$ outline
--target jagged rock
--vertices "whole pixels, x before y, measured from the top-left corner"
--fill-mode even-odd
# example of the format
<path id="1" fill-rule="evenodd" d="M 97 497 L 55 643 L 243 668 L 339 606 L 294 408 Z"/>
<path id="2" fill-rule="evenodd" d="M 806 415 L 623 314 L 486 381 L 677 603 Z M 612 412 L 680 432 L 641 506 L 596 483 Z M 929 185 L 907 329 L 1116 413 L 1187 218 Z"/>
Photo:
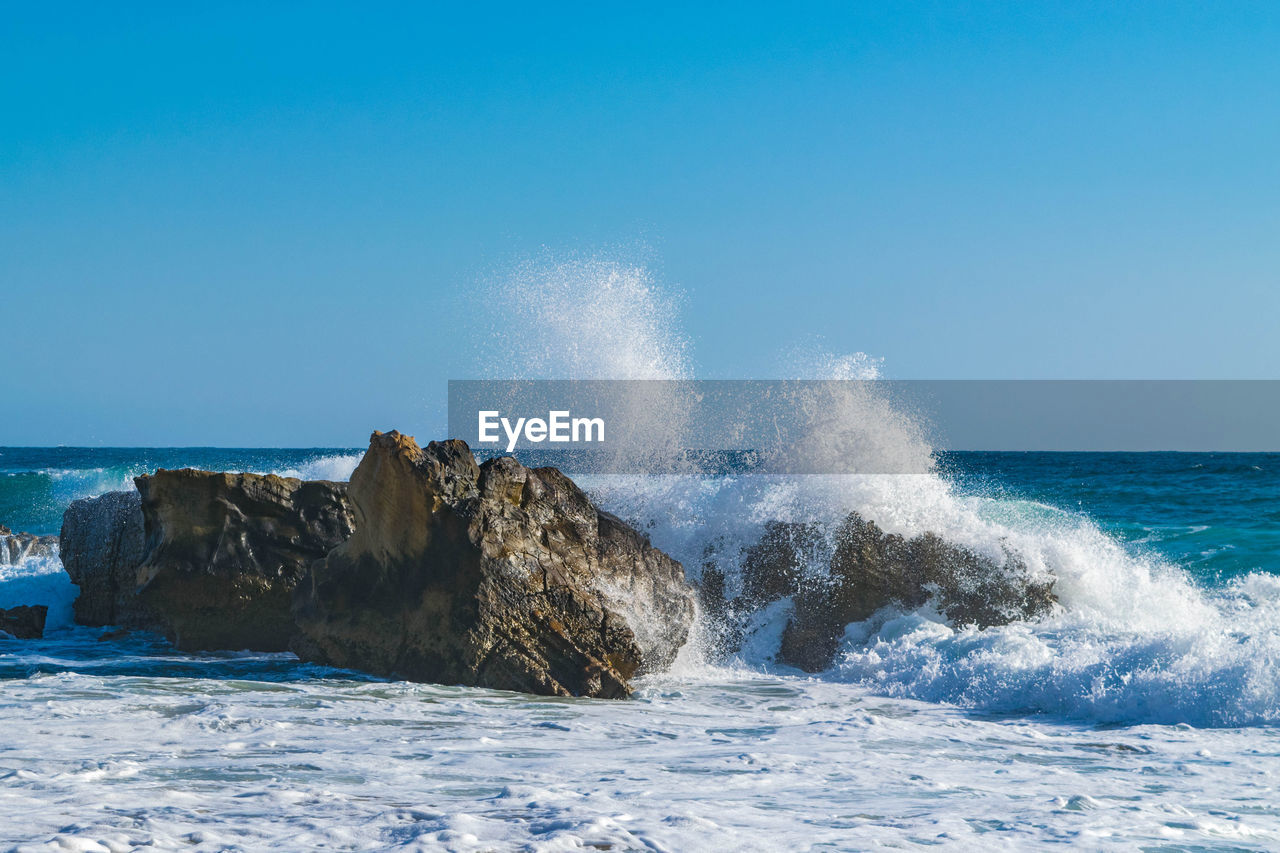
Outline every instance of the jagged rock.
<path id="1" fill-rule="evenodd" d="M 120 625 L 147 630 L 163 630 L 162 619 L 143 605 L 137 594 L 137 569 L 144 556 L 144 525 L 139 492 L 132 490 L 114 492 L 73 502 L 64 513 L 60 539 L 60 550 L 63 566 L 80 591 L 73 605 L 76 623 L 92 626 Z"/>
<path id="2" fill-rule="evenodd" d="M 420 448 L 412 438 L 393 432 L 372 435 L 369 449 L 352 477 L 349 493 L 357 518 L 355 534 L 316 565 L 298 589 L 294 612 L 302 633 L 295 648 L 302 659 L 423 681 L 484 686 L 550 695 L 626 696 L 632 676 L 668 666 L 689 635 L 695 600 L 681 567 L 620 520 L 596 509 L 570 479 L 554 468 L 526 469 L 511 458 L 493 459 L 478 467 L 466 443 L 454 439 Z"/>
<path id="3" fill-rule="evenodd" d="M 58 537 L 49 535 L 39 535 L 28 533 L 15 533 L 7 527 L 0 525 L 0 565 L 16 565 L 24 559 L 48 556 L 57 553 Z"/>
<path id="4" fill-rule="evenodd" d="M 725 623 L 717 629 L 722 637 L 741 637 L 741 622 L 752 613 L 777 600 L 791 596 L 794 608 L 782 636 L 777 660 L 810 672 L 828 668 L 847 624 L 864 620 L 889 604 L 912 610 L 930 601 L 952 624 L 985 627 L 1046 615 L 1055 604 L 1052 579 L 1034 577 L 1015 553 L 1005 552 L 1003 563 L 947 542 L 931 532 L 909 539 L 882 531 L 875 523 L 851 512 L 829 543 L 815 525 L 771 522 L 755 545 L 745 550 L 742 559 L 742 595 L 724 604 L 724 575 L 717 570 L 702 572 L 715 589 L 703 593 L 708 615 Z"/>
<path id="5" fill-rule="evenodd" d="M 1005 551 L 1003 563 L 950 543 L 929 532 L 908 540 L 894 534 L 885 534 L 875 523 L 852 513 L 838 530 L 828 578 L 805 586 L 795 598 L 795 609 L 782 637 L 778 660 L 812 672 L 829 667 L 846 624 L 867 619 L 879 609 L 889 605 L 915 609 L 932 599 L 940 613 L 955 625 L 976 625 L 978 629 L 1046 615 L 1055 603 L 1052 579 L 1034 578 L 1016 554 Z"/>
<path id="6" fill-rule="evenodd" d="M 18 639 L 39 639 L 43 637 L 48 607 L 44 605 L 28 606 L 24 605 L 6 609 L 0 609 L 0 631 L 8 634 Z"/>
<path id="7" fill-rule="evenodd" d="M 818 525 L 773 521 L 769 521 L 759 541 L 745 552 L 742 565 L 742 601 L 751 608 L 757 608 L 777 600 L 797 593 L 805 566 L 810 564 L 825 543 Z"/>
<path id="8" fill-rule="evenodd" d="M 138 603 L 158 620 L 160 629 L 182 650 L 234 649 L 278 651 L 287 649 L 296 629 L 290 612 L 294 588 L 310 565 L 349 537 L 353 525 L 344 483 L 301 480 L 270 475 L 218 473 L 190 469 L 161 471 L 136 478 L 145 533 L 144 556 L 135 573 Z"/>

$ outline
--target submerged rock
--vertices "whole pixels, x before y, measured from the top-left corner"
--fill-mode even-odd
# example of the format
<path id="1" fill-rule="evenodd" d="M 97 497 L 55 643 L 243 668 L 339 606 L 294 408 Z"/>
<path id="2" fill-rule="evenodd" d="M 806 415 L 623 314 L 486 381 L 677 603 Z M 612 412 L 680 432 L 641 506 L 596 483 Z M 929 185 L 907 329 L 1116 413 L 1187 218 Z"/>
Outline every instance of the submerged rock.
<path id="1" fill-rule="evenodd" d="M 16 565 L 25 559 L 49 556 L 57 553 L 58 537 L 49 535 L 39 535 L 27 533 L 15 533 L 7 527 L 0 525 L 0 565 Z"/>
<path id="2" fill-rule="evenodd" d="M 119 625 L 148 630 L 163 630 L 163 624 L 159 617 L 143 605 L 137 594 L 137 570 L 144 556 L 144 523 L 139 492 L 131 490 L 114 492 L 73 502 L 64 514 L 60 538 L 60 552 L 63 566 L 80 591 L 73 605 L 76 623 L 90 626 Z"/>
<path id="3" fill-rule="evenodd" d="M 294 648 L 303 659 L 422 681 L 483 686 L 549 695 L 626 696 L 632 676 L 668 666 L 689 635 L 695 598 L 678 563 L 651 546 L 645 537 L 615 517 L 597 510 L 570 479 L 554 468 L 527 469 L 511 458 L 493 459 L 480 466 L 462 441 L 432 442 L 423 450 L 410 436 L 376 433 L 349 486 L 357 521 L 355 534 L 316 565 L 298 589 L 294 611 L 302 635 Z"/>
<path id="4" fill-rule="evenodd" d="M 1034 576 L 1015 553 L 1005 551 L 1002 562 L 947 542 L 930 532 L 910 539 L 884 532 L 873 522 L 851 512 L 829 542 L 815 525 L 775 522 L 768 524 L 760 540 L 742 554 L 742 595 L 707 611 L 729 627 L 719 627 L 720 636 L 741 637 L 741 621 L 774 601 L 790 596 L 794 606 L 781 638 L 778 661 L 809 671 L 819 671 L 830 666 L 846 625 L 867 619 L 886 605 L 914 609 L 931 602 L 951 623 L 982 628 L 1044 616 L 1054 607 L 1053 579 Z M 717 569 L 711 570 L 711 601 L 724 600 L 724 575 Z M 805 570 L 825 565 L 826 573 Z"/>
<path id="5" fill-rule="evenodd" d="M 190 469 L 161 471 L 136 478 L 145 533 L 144 556 L 136 570 L 137 602 L 158 620 L 160 629 L 182 650 L 238 649 L 286 651 L 295 632 L 291 611 L 293 590 L 310 565 L 351 536 L 352 520 L 344 483 L 300 480 L 273 475 L 217 473 Z"/>
<path id="6" fill-rule="evenodd" d="M 44 605 L 24 605 L 6 609 L 0 609 L 0 631 L 8 634 L 17 639 L 39 639 L 43 637 L 48 608 Z"/>

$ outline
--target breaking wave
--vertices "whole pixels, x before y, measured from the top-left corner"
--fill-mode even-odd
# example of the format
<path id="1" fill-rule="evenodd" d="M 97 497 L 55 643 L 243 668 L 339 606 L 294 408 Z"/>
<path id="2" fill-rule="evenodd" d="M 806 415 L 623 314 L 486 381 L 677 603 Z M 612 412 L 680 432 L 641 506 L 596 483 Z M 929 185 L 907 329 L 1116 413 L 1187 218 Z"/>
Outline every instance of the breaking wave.
<path id="1" fill-rule="evenodd" d="M 802 446 L 770 450 L 814 454 L 898 454 L 908 475 L 702 476 L 597 475 L 579 478 L 599 503 L 647 530 L 655 544 L 680 559 L 695 579 L 709 554 L 716 554 L 730 584 L 742 582 L 736 561 L 772 521 L 805 522 L 832 533 L 851 511 L 894 533 L 910 536 L 929 531 L 1001 564 L 1005 552 L 1015 552 L 1033 574 L 1053 577 L 1058 604 L 1047 618 L 981 630 L 953 626 L 929 606 L 905 613 L 888 607 L 864 622 L 849 625 L 835 662 L 820 678 L 855 683 L 887 695 L 953 704 L 989 713 L 1040 713 L 1105 722 L 1187 723 L 1204 727 L 1280 723 L 1280 577 L 1257 572 L 1217 586 L 1200 582 L 1182 568 L 1113 536 L 1081 513 L 961 487 L 936 465 L 925 424 L 859 385 L 812 408 L 825 413 Z M 677 302 L 644 269 L 593 259 L 526 265 L 486 299 L 498 328 L 536 331 L 536 336 L 507 348 L 518 358 L 493 365 L 490 375 L 506 378 L 686 378 L 693 375 L 692 348 L 677 324 Z M 881 364 L 864 354 L 839 355 L 812 345 L 779 356 L 793 379 L 875 379 Z M 785 600 L 757 615 L 733 664 L 779 670 L 774 658 L 789 605 Z M 713 666 L 714 649 L 684 655 L 683 667 Z"/>

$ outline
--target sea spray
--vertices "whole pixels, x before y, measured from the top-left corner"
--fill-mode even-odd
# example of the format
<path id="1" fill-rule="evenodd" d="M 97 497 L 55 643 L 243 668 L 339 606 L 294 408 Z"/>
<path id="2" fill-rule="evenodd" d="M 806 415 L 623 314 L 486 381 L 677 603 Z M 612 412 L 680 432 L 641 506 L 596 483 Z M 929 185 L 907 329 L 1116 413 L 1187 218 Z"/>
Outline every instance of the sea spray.
<path id="1" fill-rule="evenodd" d="M 887 694 L 1004 712 L 1036 711 L 1115 722 L 1151 721 L 1219 725 L 1265 723 L 1280 720 L 1280 581 L 1269 575 L 1251 574 L 1219 590 L 1205 589 L 1159 556 L 1121 543 L 1084 515 L 1037 503 L 961 489 L 939 467 L 927 438 L 928 424 L 856 382 L 843 399 L 810 401 L 796 407 L 797 416 L 812 418 L 809 439 L 795 446 L 767 448 L 767 452 L 838 456 L 896 454 L 902 474 L 708 477 L 646 474 L 641 454 L 634 475 L 591 475 L 580 479 L 599 503 L 648 531 L 656 545 L 680 559 L 695 580 L 707 564 L 726 572 L 730 595 L 741 590 L 741 557 L 772 521 L 811 523 L 830 535 L 851 511 L 874 521 L 885 531 L 908 537 L 928 532 L 1000 563 L 1011 553 L 1035 576 L 1052 578 L 1059 605 L 1047 619 L 981 630 L 950 625 L 929 605 L 912 612 L 886 610 L 847 628 L 845 642 L 826 678 L 857 683 Z M 689 348 L 661 286 L 641 269 L 592 260 L 525 265 L 511 286 L 485 300 L 511 335 L 529 334 L 526 344 L 507 348 L 528 358 L 492 364 L 488 375 L 510 378 L 686 378 L 692 374 Z M 736 659 L 748 667 L 771 669 L 790 604 L 782 600 L 752 617 Z M 787 355 L 793 378 L 874 378 L 879 364 L 862 354 L 835 355 L 811 350 Z M 824 573 L 825 565 L 810 565 L 806 572 Z M 668 429 L 668 448 L 681 443 Z"/>
<path id="2" fill-rule="evenodd" d="M 55 548 L 52 553 L 24 556 L 14 564 L 0 564 L 0 610 L 25 605 L 43 605 L 49 608 L 45 625 L 46 632 L 68 627 L 73 623 L 72 605 L 79 591 L 64 571 Z M 0 535 L 0 546 L 3 546 L 4 537 Z"/>

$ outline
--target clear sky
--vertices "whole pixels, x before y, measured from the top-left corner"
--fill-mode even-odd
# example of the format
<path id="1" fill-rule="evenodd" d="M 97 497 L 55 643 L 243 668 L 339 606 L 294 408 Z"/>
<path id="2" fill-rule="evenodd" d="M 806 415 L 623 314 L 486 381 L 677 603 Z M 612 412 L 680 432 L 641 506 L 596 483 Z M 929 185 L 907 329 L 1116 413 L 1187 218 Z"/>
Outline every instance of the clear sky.
<path id="1" fill-rule="evenodd" d="M 8 3 L 0 14 L 0 444 L 362 446 L 373 427 L 430 435 L 443 424 L 446 379 L 474 376 L 476 324 L 460 297 L 538 253 L 642 257 L 658 280 L 684 293 L 683 323 L 700 377 L 775 376 L 777 352 L 817 335 L 835 352 L 868 351 L 898 378 L 1276 378 L 1280 352 L 1280 6 L 1267 3 L 1020 3 L 1001 3 L 636 5 L 625 10 L 535 4 Z"/>

